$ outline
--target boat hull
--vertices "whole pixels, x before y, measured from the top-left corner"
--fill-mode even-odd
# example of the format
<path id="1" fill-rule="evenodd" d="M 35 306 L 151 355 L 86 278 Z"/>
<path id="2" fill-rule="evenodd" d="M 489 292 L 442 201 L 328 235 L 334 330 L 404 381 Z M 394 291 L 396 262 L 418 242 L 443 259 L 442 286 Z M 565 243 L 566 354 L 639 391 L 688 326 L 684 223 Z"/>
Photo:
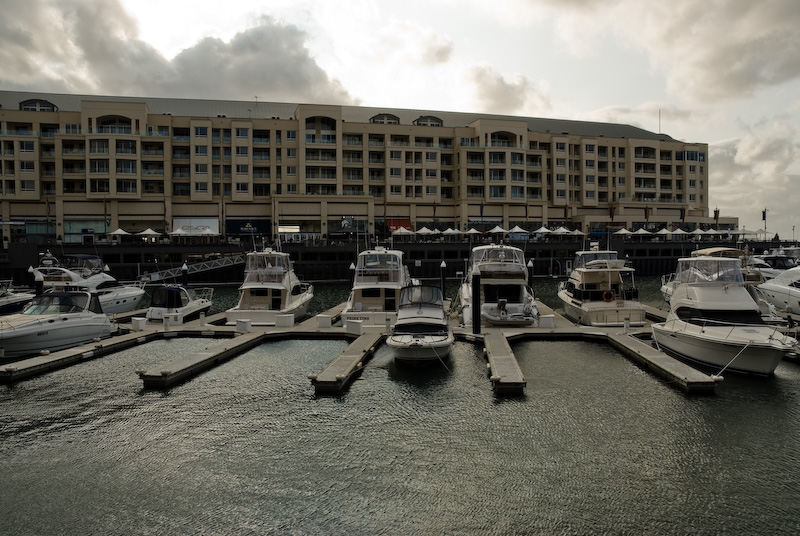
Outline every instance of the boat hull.
<path id="1" fill-rule="evenodd" d="M 4 317 L 0 324 L 0 349 L 4 350 L 4 358 L 32 356 L 45 351 L 56 351 L 80 345 L 94 340 L 108 338 L 112 333 L 112 325 L 105 314 L 43 315 L 39 318 L 18 314 Z"/>
<path id="2" fill-rule="evenodd" d="M 418 363 L 427 362 L 437 362 L 447 357 L 450 353 L 454 338 L 452 332 L 445 335 L 392 335 L 386 338 L 386 344 L 393 349 L 395 361 L 404 362 L 414 362 Z"/>
<path id="3" fill-rule="evenodd" d="M 108 315 L 118 314 L 130 312 L 137 309 L 146 292 L 143 288 L 132 286 L 121 287 L 111 290 L 98 292 L 98 297 L 104 313 Z"/>
<path id="4" fill-rule="evenodd" d="M 644 306 L 637 302 L 625 301 L 621 304 L 615 300 L 611 302 L 582 301 L 574 299 L 567 291 L 562 290 L 557 294 L 564 308 L 565 316 L 577 323 L 584 325 L 598 327 L 619 327 L 624 326 L 627 319 L 629 327 L 641 327 L 645 326 L 646 312 Z"/>
<path id="5" fill-rule="evenodd" d="M 241 309 L 237 306 L 226 311 L 226 325 L 235 325 L 238 320 L 249 320 L 251 325 L 262 326 L 276 325 L 278 315 L 293 315 L 293 323 L 307 316 L 308 303 L 312 297 L 309 297 L 301 302 L 296 304 L 293 308 L 282 310 L 252 309 Z"/>
<path id="6" fill-rule="evenodd" d="M 676 320 L 671 320 L 664 323 L 652 325 L 653 337 L 659 348 L 678 357 L 709 367 L 751 374 L 771 375 L 781 361 L 794 348 L 787 337 L 783 337 L 772 328 L 756 326 L 750 327 L 705 327 Z"/>

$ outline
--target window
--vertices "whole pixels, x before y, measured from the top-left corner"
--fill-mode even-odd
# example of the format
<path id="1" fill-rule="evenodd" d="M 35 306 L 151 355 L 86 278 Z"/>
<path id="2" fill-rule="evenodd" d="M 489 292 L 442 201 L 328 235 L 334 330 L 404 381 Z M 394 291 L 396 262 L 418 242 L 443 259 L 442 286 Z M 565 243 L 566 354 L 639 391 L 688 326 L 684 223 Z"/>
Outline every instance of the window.
<path id="1" fill-rule="evenodd" d="M 90 159 L 90 173 L 109 173 L 109 161 L 105 159 Z"/>
<path id="2" fill-rule="evenodd" d="M 625 185 L 626 183 L 626 178 L 624 177 L 619 177 L 618 180 L 618 185 Z"/>
<path id="3" fill-rule="evenodd" d="M 116 187 L 117 193 L 137 193 L 137 181 L 128 179 L 118 179 L 116 182 Z"/>
<path id="4" fill-rule="evenodd" d="M 566 190 L 561 189 L 557 189 L 559 190 L 556 190 L 556 197 L 559 198 L 565 198 L 566 196 Z"/>
<path id="5" fill-rule="evenodd" d="M 514 198 L 519 199 L 524 198 L 524 196 L 525 188 L 520 186 L 512 186 L 511 189 L 511 197 Z"/>
<path id="6" fill-rule="evenodd" d="M 207 168 L 208 168 L 207 164 L 202 163 L 204 164 L 195 164 L 195 173 L 198 174 L 207 174 Z"/>
<path id="7" fill-rule="evenodd" d="M 556 174 L 556 182 L 565 182 L 566 180 L 566 175 L 564 174 Z"/>
<path id="8" fill-rule="evenodd" d="M 437 177 L 437 170 L 435 169 L 426 169 L 426 178 L 431 179 L 436 179 Z"/>
<path id="9" fill-rule="evenodd" d="M 427 186 L 426 189 L 426 195 L 433 196 L 435 196 L 437 193 L 437 187 L 435 186 Z"/>
<path id="10" fill-rule="evenodd" d="M 390 195 L 401 195 L 402 191 L 400 185 L 390 185 Z"/>
<path id="11" fill-rule="evenodd" d="M 208 152 L 208 147 L 204 145 L 199 145 L 195 146 L 195 155 L 200 156 L 207 156 Z"/>
<path id="12" fill-rule="evenodd" d="M 399 168 L 391 168 L 390 171 L 390 177 L 396 178 L 400 178 L 401 176 L 401 169 Z"/>
<path id="13" fill-rule="evenodd" d="M 297 149 L 295 148 L 287 148 L 286 151 L 286 157 L 289 158 L 297 158 Z"/>
<path id="14" fill-rule="evenodd" d="M 249 166 L 246 164 L 237 164 L 236 167 L 236 174 L 239 175 L 247 175 L 249 172 Z"/>
<path id="15" fill-rule="evenodd" d="M 110 186 L 109 179 L 90 179 L 90 193 L 109 193 Z"/>
<path id="16" fill-rule="evenodd" d="M 566 147 L 564 142 L 557 142 L 556 145 L 556 151 L 560 152 L 564 152 Z"/>
<path id="17" fill-rule="evenodd" d="M 207 137 L 208 132 L 208 128 L 206 127 L 195 127 L 195 137 Z"/>
<path id="18" fill-rule="evenodd" d="M 595 192 L 593 191 L 586 191 L 585 194 L 586 199 L 588 200 L 592 199 L 591 200 L 595 199 Z"/>
<path id="19" fill-rule="evenodd" d="M 248 138 L 249 134 L 249 129 L 247 128 L 236 128 L 235 133 L 236 131 L 236 137 L 239 138 Z"/>
<path id="20" fill-rule="evenodd" d="M 594 168 L 595 166 L 595 161 L 593 160 L 587 160 L 586 163 L 586 168 Z"/>
<path id="21" fill-rule="evenodd" d="M 505 198 L 505 186 L 489 186 L 489 198 Z"/>
<path id="22" fill-rule="evenodd" d="M 116 169 L 117 173 L 129 173 L 133 174 L 137 172 L 137 165 L 136 167 L 137 162 L 133 160 L 116 160 Z"/>
<path id="23" fill-rule="evenodd" d="M 586 184 L 594 184 L 595 182 L 595 175 L 587 175 L 585 180 L 586 182 Z"/>
<path id="24" fill-rule="evenodd" d="M 296 141 L 297 137 L 297 131 L 293 130 L 287 130 L 286 133 L 286 138 L 287 140 Z"/>
<path id="25" fill-rule="evenodd" d="M 595 151 L 595 145 L 593 144 L 586 144 L 585 147 L 585 152 L 588 153 L 594 153 Z"/>
<path id="26" fill-rule="evenodd" d="M 249 192 L 249 183 L 243 182 L 237 182 L 236 185 L 236 192 L 239 193 L 245 193 Z"/>
<path id="27" fill-rule="evenodd" d="M 393 160 L 401 160 L 401 151 L 396 151 L 392 150 L 394 151 L 390 151 L 390 159 Z"/>
<path id="28" fill-rule="evenodd" d="M 21 141 L 19 142 L 20 152 L 34 152 L 34 142 L 32 141 Z"/>
<path id="29" fill-rule="evenodd" d="M 426 160 L 429 162 L 436 162 L 437 160 L 437 154 L 434 152 L 426 152 Z"/>
<path id="30" fill-rule="evenodd" d="M 81 134 L 81 125 L 79 124 L 74 124 L 69 123 L 65 124 L 65 133 L 68 134 Z"/>
<path id="31" fill-rule="evenodd" d="M 556 161 L 556 166 L 564 167 L 566 164 L 566 159 L 564 158 L 557 158 Z"/>
<path id="32" fill-rule="evenodd" d="M 31 173 L 35 171 L 35 162 L 33 161 L 21 161 L 20 164 L 20 172 L 25 173 Z"/>
<path id="33" fill-rule="evenodd" d="M 467 146 L 472 147 L 476 146 L 476 143 L 474 138 L 470 138 L 462 137 L 460 140 L 460 145 L 463 146 Z"/>
<path id="34" fill-rule="evenodd" d="M 33 192 L 36 190 L 35 185 L 35 181 L 31 180 L 21 180 L 20 183 L 20 191 L 23 192 Z"/>
<path id="35" fill-rule="evenodd" d="M 286 175 L 289 176 L 296 176 L 297 172 L 297 167 L 295 166 L 286 166 Z"/>
<path id="36" fill-rule="evenodd" d="M 109 154 L 109 140 L 99 139 L 97 140 L 90 140 L 90 153 Z"/>
<path id="37" fill-rule="evenodd" d="M 173 183 L 173 196 L 190 196 L 190 185 L 187 183 Z"/>
<path id="38" fill-rule="evenodd" d="M 195 194 L 196 193 L 204 194 L 208 192 L 208 183 L 206 182 L 196 182 L 194 185 Z"/>
<path id="39" fill-rule="evenodd" d="M 696 200 L 696 194 L 689 194 L 689 201 L 691 202 L 695 202 Z"/>
<path id="40" fill-rule="evenodd" d="M 236 156 L 248 156 L 248 147 L 246 146 L 237 146 L 236 149 Z"/>

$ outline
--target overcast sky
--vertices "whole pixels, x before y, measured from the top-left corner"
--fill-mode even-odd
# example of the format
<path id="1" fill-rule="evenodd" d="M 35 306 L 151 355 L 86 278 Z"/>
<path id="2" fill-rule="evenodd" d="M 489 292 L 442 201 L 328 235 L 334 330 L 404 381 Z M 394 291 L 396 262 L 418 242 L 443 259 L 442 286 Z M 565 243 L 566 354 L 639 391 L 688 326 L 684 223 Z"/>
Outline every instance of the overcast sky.
<path id="1" fill-rule="evenodd" d="M 709 143 L 710 209 L 719 208 L 722 216 L 739 216 L 740 226 L 762 230 L 761 209 L 768 208 L 767 230 L 785 239 L 800 238 L 800 131 L 800 0 L 672 0 L 660 2 L 641 0 L 336 0 L 226 0 L 0 0 L 0 89 L 96 94 L 346 104 L 619 122 L 663 132 L 682 141 Z"/>

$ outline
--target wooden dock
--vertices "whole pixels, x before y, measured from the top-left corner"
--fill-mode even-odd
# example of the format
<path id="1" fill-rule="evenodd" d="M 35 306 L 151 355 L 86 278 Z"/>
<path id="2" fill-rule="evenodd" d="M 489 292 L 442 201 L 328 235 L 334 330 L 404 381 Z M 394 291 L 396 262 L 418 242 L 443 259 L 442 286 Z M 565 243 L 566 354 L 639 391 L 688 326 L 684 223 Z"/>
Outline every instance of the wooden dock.
<path id="1" fill-rule="evenodd" d="M 506 337 L 500 331 L 494 330 L 486 334 L 483 340 L 485 348 L 485 354 L 488 361 L 490 378 L 494 392 L 499 395 L 523 395 L 526 385 L 526 381 Z"/>
<path id="2" fill-rule="evenodd" d="M 360 336 L 354 341 L 337 357 L 331 362 L 318 375 L 308 375 L 317 394 L 340 394 L 362 369 L 364 365 L 371 357 L 384 336 L 381 331 L 371 330 Z"/>

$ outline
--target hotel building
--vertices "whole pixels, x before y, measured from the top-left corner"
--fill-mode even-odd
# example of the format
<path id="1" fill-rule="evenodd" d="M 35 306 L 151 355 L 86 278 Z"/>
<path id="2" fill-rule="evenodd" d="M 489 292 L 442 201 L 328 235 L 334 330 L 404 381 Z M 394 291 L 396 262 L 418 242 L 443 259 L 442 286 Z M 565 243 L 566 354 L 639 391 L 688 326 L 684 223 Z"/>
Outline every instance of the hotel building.
<path id="1" fill-rule="evenodd" d="M 0 217 L 3 242 L 78 243 L 102 242 L 118 227 L 132 233 L 150 228 L 162 234 L 215 235 L 234 241 L 246 236 L 335 239 L 361 232 L 383 238 L 398 227 L 460 230 L 521 227 L 528 230 L 560 226 L 597 234 L 620 228 L 657 230 L 664 227 L 736 226 L 736 219 L 708 213 L 708 144 L 687 143 L 629 125 L 480 114 L 350 106 L 54 94 L 0 91 Z"/>

